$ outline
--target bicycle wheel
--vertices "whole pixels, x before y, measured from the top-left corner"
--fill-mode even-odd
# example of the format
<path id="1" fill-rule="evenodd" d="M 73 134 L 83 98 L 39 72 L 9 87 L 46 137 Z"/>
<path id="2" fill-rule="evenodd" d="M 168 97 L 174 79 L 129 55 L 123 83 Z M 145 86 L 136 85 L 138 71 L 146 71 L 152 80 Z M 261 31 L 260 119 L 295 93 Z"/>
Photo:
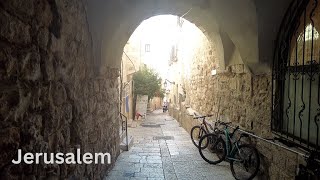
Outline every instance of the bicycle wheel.
<path id="1" fill-rule="evenodd" d="M 198 148 L 199 148 L 199 141 L 201 138 L 202 137 L 206 134 L 207 134 L 205 130 L 200 126 L 194 126 L 191 130 L 191 139 L 194 145 Z"/>
<path id="2" fill-rule="evenodd" d="M 215 134 L 207 134 L 201 138 L 199 142 L 199 145 L 206 148 L 199 148 L 199 152 L 202 158 L 207 162 L 211 164 L 217 164 L 221 162 L 225 159 L 226 155 L 226 146 L 225 141 L 220 138 Z M 204 143 L 205 143 L 205 145 L 201 145 Z"/>
<path id="3" fill-rule="evenodd" d="M 234 151 L 231 155 L 233 159 L 230 161 L 230 165 L 231 171 L 236 180 L 250 180 L 254 178 L 258 172 L 260 164 L 260 159 L 259 154 L 256 148 L 248 144 L 244 144 L 239 146 L 239 148 Z"/>

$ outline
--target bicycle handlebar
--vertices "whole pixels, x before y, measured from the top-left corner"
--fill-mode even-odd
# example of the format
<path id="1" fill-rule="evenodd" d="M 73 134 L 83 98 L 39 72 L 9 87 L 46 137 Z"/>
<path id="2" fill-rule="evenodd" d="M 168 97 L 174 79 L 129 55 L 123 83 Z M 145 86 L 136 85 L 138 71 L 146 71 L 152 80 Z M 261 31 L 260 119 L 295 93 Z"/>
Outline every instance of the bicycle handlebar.
<path id="1" fill-rule="evenodd" d="M 218 121 L 217 123 L 222 125 L 227 126 L 233 122 L 226 122 Z"/>
<path id="2" fill-rule="evenodd" d="M 218 121 L 217 123 L 221 125 L 223 125 L 227 127 L 228 127 L 229 124 L 232 124 L 232 122 L 226 122 Z M 234 131 L 230 134 L 231 138 L 235 132 L 241 128 L 238 126 L 237 125 L 235 129 L 234 127 Z"/>
<path id="3" fill-rule="evenodd" d="M 195 119 L 204 118 L 208 117 L 212 117 L 214 115 L 206 115 L 202 116 L 197 116 L 192 119 Z"/>

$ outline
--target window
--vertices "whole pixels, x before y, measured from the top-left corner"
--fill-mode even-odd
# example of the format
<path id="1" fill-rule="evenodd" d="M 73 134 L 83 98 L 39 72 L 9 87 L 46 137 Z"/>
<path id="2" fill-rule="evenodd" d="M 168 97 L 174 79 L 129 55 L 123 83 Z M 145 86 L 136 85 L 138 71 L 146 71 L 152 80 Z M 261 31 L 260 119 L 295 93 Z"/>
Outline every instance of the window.
<path id="1" fill-rule="evenodd" d="M 145 44 L 145 52 L 150 52 L 150 44 Z"/>
<path id="2" fill-rule="evenodd" d="M 288 17 L 284 17 L 283 24 L 279 33 L 277 45 L 275 51 L 273 71 L 273 85 L 272 108 L 272 130 L 282 137 L 294 142 L 308 149 L 320 147 L 320 58 L 320 46 L 318 29 L 320 28 L 320 7 L 313 0 L 307 1 L 295 0 L 291 5 L 288 11 L 297 13 L 288 13 Z M 297 9 L 294 11 L 291 9 Z"/>

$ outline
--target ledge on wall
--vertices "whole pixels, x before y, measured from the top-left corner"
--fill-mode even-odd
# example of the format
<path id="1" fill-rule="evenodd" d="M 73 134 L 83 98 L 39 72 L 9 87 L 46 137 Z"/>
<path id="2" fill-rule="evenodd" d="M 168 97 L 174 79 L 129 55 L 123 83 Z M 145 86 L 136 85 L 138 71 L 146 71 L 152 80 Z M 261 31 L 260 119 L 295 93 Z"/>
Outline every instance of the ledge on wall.
<path id="1" fill-rule="evenodd" d="M 200 114 L 198 112 L 189 107 L 185 109 L 187 110 L 186 111 L 188 115 L 193 116 L 195 115 L 193 114 Z"/>
<path id="2" fill-rule="evenodd" d="M 198 114 L 200 113 L 192 109 L 190 105 L 185 103 L 186 102 L 182 102 L 181 104 L 182 106 L 180 107 L 185 107 L 186 111 L 186 113 L 190 116 L 195 116 L 193 115 Z"/>
<path id="3" fill-rule="evenodd" d="M 227 69 L 217 69 L 217 73 L 216 75 L 229 73 L 240 74 L 252 74 L 249 68 L 244 64 L 232 64 L 234 65 L 230 65 L 225 68 Z"/>

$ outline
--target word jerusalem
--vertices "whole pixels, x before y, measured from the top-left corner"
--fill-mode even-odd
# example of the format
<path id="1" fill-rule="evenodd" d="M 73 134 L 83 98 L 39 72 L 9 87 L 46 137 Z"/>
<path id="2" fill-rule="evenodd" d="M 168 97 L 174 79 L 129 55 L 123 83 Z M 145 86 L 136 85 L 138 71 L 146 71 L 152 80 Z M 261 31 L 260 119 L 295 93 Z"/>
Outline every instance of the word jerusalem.
<path id="1" fill-rule="evenodd" d="M 105 162 L 105 158 L 107 158 L 107 164 L 111 164 L 111 157 L 110 153 L 94 153 L 94 155 L 91 153 L 84 153 L 81 157 L 80 149 L 77 149 L 76 154 L 72 153 L 65 153 L 67 154 L 61 153 L 34 153 L 36 154 L 30 153 L 25 153 L 22 157 L 22 153 L 21 149 L 18 149 L 18 156 L 16 160 L 14 158 L 12 161 L 13 164 L 19 164 L 23 162 L 27 164 L 39 164 L 41 160 L 46 164 L 83 164 L 81 163 L 88 164 L 92 164 L 93 162 L 96 164 L 104 164 Z"/>

